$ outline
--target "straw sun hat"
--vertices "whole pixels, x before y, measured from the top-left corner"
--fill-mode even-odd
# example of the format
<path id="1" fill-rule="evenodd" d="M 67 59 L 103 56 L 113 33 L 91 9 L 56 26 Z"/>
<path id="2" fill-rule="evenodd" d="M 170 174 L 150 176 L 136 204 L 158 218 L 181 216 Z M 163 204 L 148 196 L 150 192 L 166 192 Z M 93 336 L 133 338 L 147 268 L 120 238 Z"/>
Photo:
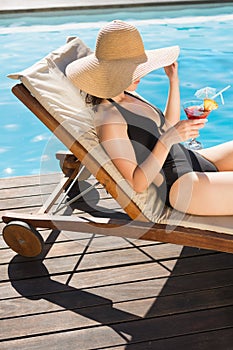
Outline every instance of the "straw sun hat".
<path id="1" fill-rule="evenodd" d="M 96 42 L 95 52 L 87 56 L 74 61 L 69 64 L 66 69 L 66 75 L 72 81 L 74 85 L 85 92 L 98 97 L 105 98 L 110 98 L 118 95 L 130 86 L 132 82 L 137 80 L 154 70 L 172 64 L 177 58 L 179 54 L 179 47 L 175 46 L 151 50 L 145 50 L 142 39 L 137 29 L 131 24 L 118 20 L 114 20 L 102 28 L 99 33 Z"/>

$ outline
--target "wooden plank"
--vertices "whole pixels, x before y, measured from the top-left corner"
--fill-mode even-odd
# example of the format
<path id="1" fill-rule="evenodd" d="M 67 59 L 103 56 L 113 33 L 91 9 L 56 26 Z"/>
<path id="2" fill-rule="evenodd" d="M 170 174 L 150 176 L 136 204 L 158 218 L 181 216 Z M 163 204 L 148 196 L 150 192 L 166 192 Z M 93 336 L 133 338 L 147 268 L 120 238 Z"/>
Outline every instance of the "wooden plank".
<path id="1" fill-rule="evenodd" d="M 43 193 L 36 195 L 17 196 L 0 200 L 0 212 L 8 210 L 13 210 L 21 208 L 29 208 L 35 206 L 42 206 L 49 197 L 51 192 Z M 98 197 L 98 203 L 95 197 L 91 198 L 90 196 L 87 198 L 81 199 L 74 204 L 72 204 L 72 208 L 80 208 L 84 211 L 88 209 L 90 213 L 95 211 L 95 212 L 99 211 L 99 213 L 103 212 L 103 215 L 106 215 L 108 212 L 113 214 L 116 208 L 116 202 L 112 200 L 112 201 L 107 198 L 105 199 L 107 200 L 101 199 L 101 205 L 102 206 L 98 205 L 99 199 Z M 118 205 L 117 209 L 121 209 Z M 110 208 L 113 207 L 113 209 Z"/>
<path id="2" fill-rule="evenodd" d="M 232 254 L 214 254 L 214 253 L 211 255 L 207 255 L 206 257 L 203 253 L 203 256 L 190 257 L 182 261 L 179 259 L 176 265 L 175 272 L 172 274 L 175 275 L 192 274 L 198 272 L 211 271 L 218 270 L 229 269 L 233 268 L 233 258 Z M 164 265 L 168 267 L 169 267 L 169 261 L 164 261 Z"/>
<path id="3" fill-rule="evenodd" d="M 34 175 L 27 176 L 23 176 L 4 178 L 0 178 L 0 188 L 3 189 L 18 188 L 22 187 L 35 186 L 43 184 L 54 184 L 58 182 L 62 175 L 61 173 L 52 173 L 48 174 Z"/>
<path id="4" fill-rule="evenodd" d="M 190 291 L 202 290 L 224 286 L 231 285 L 232 281 L 229 276 L 232 270 L 223 271 L 210 271 L 207 273 L 203 273 L 192 275 L 174 277 L 160 267 L 154 265 L 154 270 L 156 267 L 158 277 L 151 277 L 139 280 L 132 281 L 133 277 L 130 282 L 127 271 L 121 270 L 121 273 L 126 273 L 121 279 L 129 280 L 125 282 L 119 282 L 113 283 L 114 281 L 110 279 L 110 284 L 94 287 L 98 289 L 98 295 L 112 300 L 114 302 L 152 297 L 156 294 L 163 292 L 163 295 L 171 295 L 179 293 L 183 293 Z M 76 275 L 71 279 L 70 285 L 78 288 L 79 285 L 83 285 L 89 281 L 78 281 L 78 275 Z M 140 271 L 141 273 L 145 272 L 141 265 Z M 97 275 L 99 285 L 101 283 L 99 280 L 100 276 L 99 274 Z M 59 275 L 56 279 L 57 280 L 61 279 Z M 90 273 L 89 278 L 94 275 Z M 208 281 L 204 280 L 207 278 L 211 279 Z M 104 277 L 106 281 L 106 276 L 104 276 Z M 119 270 L 115 272 L 119 272 Z M 89 284 L 90 286 L 90 279 Z"/>
<path id="5" fill-rule="evenodd" d="M 127 342 L 125 334 L 125 338 L 119 336 L 112 330 L 107 327 L 103 327 L 100 329 L 89 329 L 89 333 L 85 330 L 77 332 L 73 331 L 49 335 L 33 338 L 29 338 L 3 342 L 1 344 L 1 350 L 7 350 L 11 349 L 18 350 L 25 350 L 40 349 L 41 345 L 42 344 L 46 345 L 47 349 L 63 350 L 68 347 L 69 350 L 77 350 L 77 340 L 80 340 L 79 346 L 79 350 L 85 350 L 89 349 L 96 350 L 142 350 L 153 350 L 157 349 L 162 350 L 173 350 L 177 348 L 180 350 L 184 350 L 188 349 L 193 350 L 217 350 L 222 349 L 227 350 L 231 350 L 232 334 L 233 328 L 221 329 L 213 331 L 174 337 L 153 341 L 149 340 L 144 342 L 131 343 Z M 96 342 L 95 347 L 88 347 L 88 336 L 91 337 Z M 123 344 L 119 346 L 114 345 L 113 347 L 109 344 L 111 339 L 113 344 Z M 97 347 L 102 339 L 101 347 Z M 86 338 L 87 342 L 85 343 Z"/>
<path id="6" fill-rule="evenodd" d="M 128 344 L 126 345 L 103 348 L 101 349 L 112 350 L 153 350 L 157 349 L 162 350 L 175 350 L 173 349 L 186 350 L 188 349 L 193 350 L 218 350 L 222 349 L 227 350 L 232 350 L 232 344 L 233 327 L 224 329 L 220 329 L 202 333 L 192 334 L 162 339 L 161 340 L 149 341 Z M 72 350 L 72 345 L 70 349 Z"/>
<path id="7" fill-rule="evenodd" d="M 0 191 L 0 211 L 16 209 L 23 207 L 27 208 L 36 204 L 42 206 L 52 193 L 56 186 L 56 184 L 46 184 L 48 185 L 21 187 L 18 189 L 12 188 L 9 190 L 7 189 Z M 76 213 L 78 208 L 84 211 L 89 211 L 90 213 L 95 211 L 103 212 L 104 210 L 106 216 L 107 212 L 111 213 L 115 210 L 122 210 L 118 203 L 108 195 L 102 187 L 98 186 L 97 188 L 93 189 L 88 193 L 72 204 L 72 210 Z M 79 193 L 77 186 L 74 186 L 71 193 L 71 197 L 67 197 L 67 201 L 71 199 Z M 90 182 L 85 182 L 85 185 L 83 182 L 81 189 L 83 190 L 91 186 Z M 101 200 L 101 205 L 99 204 Z"/>
<path id="8" fill-rule="evenodd" d="M 55 188 L 59 182 L 68 178 L 61 177 L 60 181 L 54 182 L 44 184 L 42 183 L 35 185 L 27 185 L 27 182 L 24 186 L 12 187 L 8 188 L 0 189 L 0 201 L 5 201 L 9 199 L 13 199 L 23 197 L 34 196 L 38 196 L 38 197 L 42 194 L 50 194 Z M 83 196 L 83 197 L 91 200 L 105 198 L 112 199 L 106 192 L 104 188 L 99 185 L 92 189 L 88 194 Z M 82 190 L 86 189 L 92 185 L 91 181 L 83 181 L 80 186 Z M 71 193 L 74 197 L 79 191 L 78 184 L 73 186 Z M 81 198 L 82 202 L 84 200 Z"/>
<path id="9" fill-rule="evenodd" d="M 131 319 L 132 315 L 127 315 L 129 320 L 121 322 L 122 317 L 126 318 L 126 313 L 115 309 L 108 305 L 100 311 L 101 307 L 79 309 L 77 314 L 76 310 L 46 314 L 47 322 L 43 319 L 43 315 L 34 315 L 30 317 L 20 318 L 20 320 L 11 320 L 11 327 L 7 319 L 1 322 L 4 328 L 9 330 L 10 340 L 39 336 L 52 335 L 59 333 L 63 333 L 62 342 L 66 341 L 66 346 L 73 341 L 71 332 L 75 332 L 76 336 L 76 340 L 79 339 L 79 349 L 96 349 L 121 344 L 123 338 L 125 344 L 129 343 L 158 340 L 164 338 L 173 337 L 211 331 L 221 329 L 233 327 L 233 306 L 199 311 L 159 317 Z M 64 332 L 69 332 L 71 336 L 69 342 L 64 336 Z M 28 329 L 29 321 L 33 318 L 33 322 L 30 323 L 30 335 Z M 6 338 L 6 332 L 2 335 Z M 115 333 L 114 337 L 109 336 Z M 125 337 L 118 336 L 125 334 Z"/>
<path id="10" fill-rule="evenodd" d="M 110 345 L 115 344 L 125 344 L 125 339 L 119 334 L 118 334 L 112 329 L 106 326 L 101 327 L 79 330 L 80 331 L 70 330 L 70 331 L 41 335 L 37 337 L 30 338 L 30 336 L 22 339 L 12 340 L 0 343 L 2 350 L 7 350 L 11 349 L 18 350 L 24 350 L 41 349 L 41 344 L 46 345 L 47 349 L 63 350 L 68 348 L 70 350 L 77 350 L 77 341 L 78 343 L 78 350 L 82 350 L 93 349 L 93 345 L 99 350 Z M 93 340 L 91 342 L 89 338 Z"/>
<path id="11" fill-rule="evenodd" d="M 48 247 L 52 247 L 51 248 L 46 255 L 46 258 L 56 257 L 65 255 L 67 256 L 80 253 L 81 249 L 85 246 L 90 245 L 88 250 L 90 252 L 108 250 L 121 249 L 128 246 L 132 247 L 133 246 L 143 247 L 157 245 L 162 245 L 165 243 L 156 242 L 129 240 L 119 237 L 104 236 L 100 235 L 95 235 L 90 244 L 90 239 L 93 236 L 87 233 L 67 232 L 62 231 L 57 234 L 48 230 L 39 230 L 45 242 L 45 251 L 47 251 Z M 0 248 L 1 264 L 9 263 L 16 253 L 7 246 L 0 234 Z M 25 258 L 26 263 L 27 262 L 33 259 L 34 261 L 38 259 L 41 260 L 41 255 L 37 258 Z M 199 250 L 200 254 L 206 254 L 201 252 Z M 24 259 L 22 256 L 22 262 Z"/>
<path id="12" fill-rule="evenodd" d="M 55 333 L 61 331 L 68 331 L 71 329 L 79 329 L 107 325 L 116 327 L 116 329 L 128 329 L 128 333 L 142 341 L 170 336 L 175 336 L 192 332 L 203 331 L 210 329 L 223 328 L 233 326 L 233 314 L 229 313 L 233 311 L 233 306 L 220 307 L 207 310 L 196 310 L 195 308 L 193 313 L 189 308 L 187 312 L 171 313 L 151 314 L 145 317 L 139 317 L 133 313 L 131 313 L 121 309 L 121 305 L 111 305 L 110 300 L 106 300 L 100 305 L 94 305 L 90 307 L 72 308 L 70 311 L 66 305 L 66 310 L 37 314 L 32 314 L 15 318 L 5 318 L 1 320 L 1 331 L 0 340 L 24 337 L 28 335 L 28 331 L 30 328 L 30 335 L 37 335 L 49 333 Z M 171 330 L 167 328 L 172 320 L 182 323 L 186 320 L 190 320 L 189 325 L 181 329 L 174 324 Z M 146 328 L 141 328 L 144 332 L 135 333 L 135 330 L 140 327 L 141 323 L 149 326 Z M 197 320 L 197 316 L 203 316 L 206 320 L 199 320 L 196 325 L 194 320 Z M 162 334 L 156 334 L 152 330 L 153 325 L 156 326 L 157 332 Z M 160 324 L 166 328 L 162 331 L 157 328 Z M 215 317 L 219 315 L 222 323 Z M 143 301 L 138 301 L 134 307 L 135 307 Z M 158 309 L 160 300 L 158 300 Z M 33 318 L 33 322 L 29 321 Z M 81 292 L 79 297 L 82 297 Z"/>
<path id="13" fill-rule="evenodd" d="M 205 271 L 212 269 L 233 268 L 233 257 L 229 254 L 218 254 L 216 259 L 216 254 L 204 256 L 197 258 L 197 256 L 192 258 L 193 254 L 190 249 L 190 258 L 187 260 L 188 254 L 187 252 L 185 262 L 176 262 L 182 250 L 181 246 L 167 244 L 163 246 L 155 244 L 151 246 L 144 245 L 136 246 L 117 237 L 115 239 L 109 238 L 106 243 L 104 239 L 95 239 L 89 236 L 89 240 L 76 241 L 57 243 L 52 245 L 50 250 L 45 259 L 42 253 L 37 259 L 32 258 L 17 257 L 10 262 L 14 265 L 14 260 L 18 278 L 34 277 L 34 273 L 33 266 L 30 270 L 30 263 L 35 264 L 38 259 L 39 263 L 43 258 L 43 262 L 48 269 L 51 275 L 68 271 L 72 271 L 73 267 L 80 261 L 76 271 L 99 269 L 135 264 L 151 262 L 159 263 L 172 272 L 173 265 L 176 264 L 176 273 L 174 270 L 172 274 L 184 274 Z M 13 258 L 15 254 L 7 254 L 8 250 L 5 250 L 5 256 L 3 251 L 0 268 L 0 274 L 2 279 L 7 280 L 8 275 L 5 264 L 11 261 L 6 258 Z M 194 250 L 200 255 L 202 254 L 197 250 Z M 149 247 L 150 254 L 147 253 Z M 45 250 L 48 248 L 45 245 Z M 203 254 L 206 254 L 204 250 Z"/>
<path id="14" fill-rule="evenodd" d="M 37 270 L 34 269 L 34 279 L 23 279 L 23 276 L 17 280 L 15 274 L 19 272 L 11 265 L 9 267 L 9 273 L 12 280 L 9 282 L 0 283 L 0 300 L 4 300 L 20 296 L 30 297 L 38 296 L 50 293 L 58 293 L 66 291 L 69 291 L 69 287 L 80 289 L 93 289 L 97 288 L 102 295 L 110 293 L 113 298 L 117 297 L 118 301 L 122 298 L 135 299 L 135 289 L 138 288 L 144 297 L 154 295 L 158 289 L 160 291 L 161 287 L 166 282 L 169 272 L 155 263 L 153 264 L 134 265 L 130 266 L 110 268 L 105 270 L 101 269 L 92 271 L 84 271 L 71 275 L 72 271 L 68 273 L 57 274 L 56 276 L 50 276 L 49 272 L 43 264 L 37 266 Z M 150 290 L 143 290 L 144 281 L 147 281 L 147 285 L 151 284 Z M 127 296 L 126 290 L 133 292 Z M 67 282 L 71 276 L 72 278 L 67 286 Z M 117 296 L 117 290 L 119 290 L 119 295 Z"/>
<path id="15" fill-rule="evenodd" d="M 135 248 L 133 249 L 128 249 L 117 251 L 113 254 L 108 252 L 102 252 L 95 254 L 86 254 L 84 259 L 82 258 L 82 254 L 74 254 L 70 256 L 48 259 L 44 260 L 44 265 L 48 268 L 51 275 L 58 273 L 67 272 L 67 271 L 72 272 L 73 267 L 79 262 L 77 269 L 77 271 L 96 269 L 100 269 L 104 267 L 108 268 L 120 265 L 126 265 L 143 262 L 147 262 L 151 260 L 150 258 L 143 254 Z M 22 266 L 23 264 L 15 264 L 14 268 L 17 278 L 29 278 L 34 276 L 34 268 L 37 265 L 31 261 L 32 269 L 27 271 L 27 267 L 26 269 Z M 0 265 L 0 275 L 2 280 L 8 280 L 8 272 L 5 265 Z M 77 248 L 85 252 L 85 246 L 77 246 Z M 24 263 L 25 264 L 30 264 L 28 263 Z"/>
<path id="16" fill-rule="evenodd" d="M 0 189 L 0 202 L 3 201 L 7 202 L 7 200 L 25 197 L 34 196 L 34 197 L 38 196 L 38 197 L 42 194 L 49 194 L 52 192 L 56 185 L 57 184 L 49 184 L 32 186 L 18 187 L 12 188 Z"/>
<path id="17" fill-rule="evenodd" d="M 156 293 L 152 296 L 139 299 L 127 300 L 120 302 L 112 302 L 112 300 L 98 296 L 98 289 L 94 290 L 90 289 L 81 290 L 67 286 L 67 290 L 59 293 L 51 293 L 40 296 L 40 302 L 36 302 L 33 298 L 29 299 L 22 297 L 0 301 L 0 320 L 6 319 L 24 317 L 35 314 L 42 314 L 66 310 L 71 310 L 81 308 L 94 307 L 108 304 L 115 308 L 124 312 L 128 315 L 135 315 L 134 318 L 141 317 L 151 317 L 168 315 L 193 311 L 198 310 L 212 309 L 214 307 L 232 306 L 233 296 L 233 285 L 203 290 L 192 291 L 171 295 L 166 295 L 162 293 Z"/>
<path id="18" fill-rule="evenodd" d="M 166 283 L 166 294 L 172 294 L 183 293 L 186 291 L 202 290 L 224 286 L 232 285 L 232 278 L 231 280 L 232 269 L 213 270 L 182 275 L 175 275 L 161 265 L 154 262 L 152 263 L 147 263 L 122 266 L 118 266 L 101 269 L 86 270 L 75 272 L 71 268 L 62 273 L 51 274 L 43 264 L 29 264 L 24 266 L 24 270 L 19 271 L 19 267 L 11 263 L 9 266 L 8 271 L 11 282 L 0 283 L 0 299 L 6 299 L 21 295 L 28 296 L 59 292 L 66 290 L 68 280 L 71 287 L 78 288 L 98 288 L 98 294 L 114 301 L 118 301 L 131 300 L 137 298 L 142 298 L 154 296 L 157 290 L 158 294 Z M 34 274 L 33 279 L 27 279 L 23 276 L 32 276 L 32 269 L 34 269 Z"/>
<path id="19" fill-rule="evenodd" d="M 10 210 L 22 208 L 27 208 L 29 213 L 29 208 L 37 206 L 38 204 L 41 205 L 43 204 L 50 194 L 50 193 L 39 196 L 29 196 L 17 198 L 10 198 L 5 200 L 1 200 L 0 203 L 0 211 Z"/>

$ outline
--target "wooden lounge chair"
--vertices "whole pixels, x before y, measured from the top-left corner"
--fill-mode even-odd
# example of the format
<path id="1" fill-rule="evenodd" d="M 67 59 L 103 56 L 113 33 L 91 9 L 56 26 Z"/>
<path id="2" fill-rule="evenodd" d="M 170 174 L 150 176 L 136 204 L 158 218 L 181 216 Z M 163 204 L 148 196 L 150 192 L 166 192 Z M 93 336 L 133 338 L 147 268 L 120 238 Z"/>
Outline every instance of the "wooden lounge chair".
<path id="1" fill-rule="evenodd" d="M 89 54 L 91 50 L 78 38 L 72 38 L 65 45 L 51 53 L 40 61 L 22 72 L 10 75 L 11 78 L 21 80 L 12 89 L 17 98 L 35 114 L 68 149 L 69 154 L 59 154 L 60 161 L 64 163 L 63 169 L 65 174 L 60 183 L 36 215 L 7 212 L 3 215 L 3 220 L 6 224 L 3 230 L 3 236 L 6 242 L 14 251 L 24 256 L 35 256 L 41 253 L 43 244 L 42 239 L 36 228 L 47 228 L 80 232 L 85 232 L 165 242 L 227 252 L 233 252 L 233 216 L 217 217 L 194 216 L 181 213 L 164 206 L 158 198 L 156 186 L 152 184 L 144 193 L 139 194 L 134 192 L 115 167 L 99 143 L 92 123 L 93 115 L 91 109 L 87 108 L 79 91 L 69 82 L 64 73 L 66 65 L 76 59 Z M 107 216 L 89 219 L 72 215 L 58 215 L 59 210 L 53 211 L 54 204 L 63 193 L 83 175 L 83 169 L 87 169 L 107 191 L 120 205 L 127 214 L 126 219 L 122 220 Z M 84 167 L 80 169 L 80 164 Z"/>

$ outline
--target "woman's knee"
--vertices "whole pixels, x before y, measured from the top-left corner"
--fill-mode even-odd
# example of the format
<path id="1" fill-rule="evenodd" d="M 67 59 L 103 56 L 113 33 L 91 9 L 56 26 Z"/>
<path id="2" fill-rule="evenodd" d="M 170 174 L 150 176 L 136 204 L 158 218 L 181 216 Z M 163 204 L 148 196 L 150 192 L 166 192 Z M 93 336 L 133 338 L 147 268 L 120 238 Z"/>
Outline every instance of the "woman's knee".
<path id="1" fill-rule="evenodd" d="M 215 165 L 219 171 L 233 171 L 233 141 L 229 141 L 200 151 L 198 152 L 201 154 L 210 161 L 215 164 Z"/>

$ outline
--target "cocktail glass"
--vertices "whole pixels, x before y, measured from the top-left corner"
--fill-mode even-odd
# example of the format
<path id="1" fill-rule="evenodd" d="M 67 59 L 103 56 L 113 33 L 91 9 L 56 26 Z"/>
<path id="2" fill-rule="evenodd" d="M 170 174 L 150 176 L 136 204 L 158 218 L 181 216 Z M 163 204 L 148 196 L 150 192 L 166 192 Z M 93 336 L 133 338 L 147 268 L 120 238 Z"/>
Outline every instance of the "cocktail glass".
<path id="1" fill-rule="evenodd" d="M 183 103 L 183 107 L 185 112 L 188 119 L 203 119 L 207 118 L 207 117 L 211 111 L 209 110 L 204 110 L 204 107 L 203 100 L 191 100 Z M 186 147 L 192 150 L 198 150 L 203 148 L 201 142 L 197 141 L 196 138 L 192 138 L 188 143 L 187 141 Z"/>

